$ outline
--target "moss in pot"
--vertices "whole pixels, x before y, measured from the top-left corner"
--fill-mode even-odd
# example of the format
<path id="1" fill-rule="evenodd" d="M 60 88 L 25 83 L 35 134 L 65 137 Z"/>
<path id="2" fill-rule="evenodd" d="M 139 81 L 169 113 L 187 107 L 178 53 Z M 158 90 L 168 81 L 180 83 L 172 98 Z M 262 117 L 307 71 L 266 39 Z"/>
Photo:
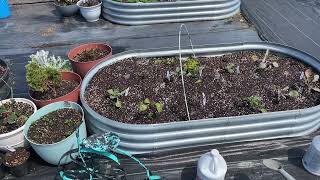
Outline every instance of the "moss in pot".
<path id="1" fill-rule="evenodd" d="M 30 152 L 28 151 L 24 148 L 16 148 L 14 152 L 10 152 L 6 153 L 5 158 L 4 164 L 8 167 L 10 172 L 13 176 L 20 177 L 25 175 L 28 174 L 28 165 L 27 160 L 28 160 L 30 156 Z"/>
<path id="2" fill-rule="evenodd" d="M 81 77 L 75 73 L 69 71 L 71 67 L 67 60 L 65 60 L 59 57 L 52 56 L 50 57 L 48 56 L 49 52 L 45 51 L 38 51 L 36 55 L 31 55 L 31 60 L 26 67 L 26 76 L 27 82 L 29 86 L 29 94 L 31 98 L 35 103 L 38 107 L 42 107 L 53 102 L 62 101 L 62 100 L 76 102 L 78 101 L 81 81 Z"/>
<path id="3" fill-rule="evenodd" d="M 79 8 L 76 4 L 78 1 L 79 0 L 56 0 L 54 4 L 55 4 L 57 11 L 59 11 L 59 12 L 62 16 L 66 16 L 66 17 L 74 15 L 78 12 Z"/>

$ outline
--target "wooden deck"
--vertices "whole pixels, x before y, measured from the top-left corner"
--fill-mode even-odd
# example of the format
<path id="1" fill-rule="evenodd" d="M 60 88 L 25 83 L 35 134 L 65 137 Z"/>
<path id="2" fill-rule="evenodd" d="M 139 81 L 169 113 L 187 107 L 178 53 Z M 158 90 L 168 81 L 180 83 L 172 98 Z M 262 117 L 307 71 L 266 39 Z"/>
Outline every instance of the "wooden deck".
<path id="1" fill-rule="evenodd" d="M 102 19 L 95 23 L 87 23 L 79 16 L 68 18 L 62 18 L 58 16 L 51 2 L 36 0 L 11 0 L 12 6 L 12 16 L 8 19 L 0 20 L 0 57 L 12 62 L 12 69 L 15 77 L 14 95 L 25 97 L 27 90 L 25 79 L 25 65 L 29 59 L 29 55 L 41 49 L 48 50 L 54 54 L 66 57 L 68 51 L 79 44 L 89 42 L 107 42 L 112 45 L 114 54 L 128 50 L 177 46 L 179 23 L 138 26 L 125 26 L 112 24 Z M 319 131 L 310 135 L 301 137 L 243 143 L 237 143 L 221 145 L 214 145 L 184 152 L 173 152 L 169 154 L 165 154 L 142 158 L 155 173 L 160 175 L 165 179 L 179 179 L 188 180 L 194 179 L 196 172 L 196 162 L 200 155 L 212 148 L 218 148 L 227 161 L 228 165 L 227 179 L 243 180 L 284 179 L 279 173 L 268 169 L 262 164 L 262 159 L 269 158 L 277 158 L 284 164 L 284 168 L 297 179 L 314 180 L 320 180 L 320 178 L 307 173 L 301 166 L 301 157 L 315 135 L 320 135 Z M 209 21 L 185 23 L 188 27 L 195 45 L 232 43 L 241 42 L 250 42 L 261 41 L 253 26 L 248 25 L 238 16 L 232 19 L 217 21 Z M 294 39 L 281 31 L 269 30 L 253 18 L 249 18 L 258 29 L 260 34 L 268 40 L 291 45 L 294 41 L 295 47 L 306 48 L 309 44 L 302 37 L 297 37 L 291 44 L 283 39 Z M 253 17 L 268 19 L 268 28 L 281 26 L 267 18 L 273 14 L 265 15 L 261 11 L 264 7 L 262 3 L 271 3 L 278 8 L 284 7 L 284 1 L 297 2 L 293 0 L 285 0 L 281 1 L 269 0 L 242 0 L 246 8 L 252 8 L 255 13 Z M 32 165 L 32 173 L 20 179 L 30 180 L 43 179 L 53 179 L 57 169 L 45 163 L 35 156 Z M 126 167 L 129 173 L 129 179 L 142 179 L 143 171 L 133 164 L 125 161 Z M 251 17 L 252 13 L 246 12 L 246 16 Z M 316 49 L 306 49 L 314 52 Z M 311 0 L 304 0 L 310 3 Z M 279 7 L 275 3 L 280 3 Z M 182 43 L 187 44 L 187 40 Z"/>

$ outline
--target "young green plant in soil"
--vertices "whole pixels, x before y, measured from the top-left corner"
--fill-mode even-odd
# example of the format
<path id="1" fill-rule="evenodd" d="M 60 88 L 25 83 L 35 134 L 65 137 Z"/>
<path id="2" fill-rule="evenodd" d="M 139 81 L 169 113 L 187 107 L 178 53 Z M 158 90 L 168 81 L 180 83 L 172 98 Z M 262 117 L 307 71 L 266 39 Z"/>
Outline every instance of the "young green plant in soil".
<path id="1" fill-rule="evenodd" d="M 146 114 L 148 118 L 152 119 L 156 118 L 159 114 L 163 112 L 163 107 L 164 105 L 160 102 L 155 102 L 151 100 L 148 98 L 147 98 L 140 102 L 138 107 L 139 111 L 142 115 Z"/>
<path id="2" fill-rule="evenodd" d="M 33 122 L 30 127 L 27 135 L 29 139 L 33 142 L 40 144 L 51 144 L 59 142 L 68 137 L 79 127 L 82 122 L 82 115 L 80 112 L 73 109 L 68 108 L 64 108 L 64 109 L 57 110 L 50 113 L 42 117 L 38 120 Z"/>
<path id="3" fill-rule="evenodd" d="M 57 98 L 67 94 L 75 89 L 79 84 L 79 83 L 75 81 L 63 80 L 61 76 L 61 71 L 69 70 L 70 68 L 69 64 L 64 60 L 59 57 L 52 56 L 50 57 L 48 56 L 49 52 L 44 51 L 40 51 L 36 54 L 30 56 L 31 60 L 26 66 L 26 79 L 31 91 L 32 97 L 39 100 L 45 100 Z"/>
<path id="4" fill-rule="evenodd" d="M 29 117 L 33 114 L 34 110 L 32 106 L 30 104 L 21 102 L 17 102 L 13 99 L 9 100 L 11 101 L 1 104 L 0 102 L 0 120 L 1 118 L 0 125 L 0 134 L 7 133 L 19 128 L 19 127 L 23 126 Z"/>
<path id="5" fill-rule="evenodd" d="M 320 87 L 316 70 L 312 70 L 310 80 L 306 81 L 305 78 L 310 77 L 305 75 L 301 78 L 301 74 L 305 74 L 305 71 L 312 68 L 290 57 L 270 52 L 267 57 L 268 67 L 264 69 L 260 69 L 258 65 L 265 58 L 266 51 L 244 51 L 227 54 L 222 56 L 208 57 L 197 57 L 196 61 L 192 60 L 183 62 L 183 69 L 188 76 L 184 76 L 188 103 L 191 119 L 195 120 L 200 119 L 236 116 L 260 113 L 265 111 L 272 112 L 306 108 L 319 105 L 320 99 L 320 94 L 315 87 Z M 92 109 L 101 115 L 120 122 L 135 124 L 148 124 L 163 123 L 175 121 L 183 121 L 187 120 L 187 116 L 185 106 L 180 73 L 175 70 L 179 67 L 179 59 L 175 57 L 143 58 L 132 57 L 118 62 L 101 69 L 92 79 L 86 89 L 85 96 L 85 100 Z M 162 102 L 164 111 L 152 117 L 145 113 L 142 117 L 138 107 L 146 97 L 151 101 Z M 121 96 L 121 101 L 127 104 L 121 108 L 117 108 L 114 104 L 113 100 L 110 104 L 110 98 L 106 98 L 106 89 L 111 89 L 115 87 L 122 89 L 130 88 L 130 93 L 126 97 Z M 149 103 L 143 103 L 144 108 Z M 201 82 L 196 83 L 200 78 Z M 273 66 L 273 62 L 278 63 Z"/>

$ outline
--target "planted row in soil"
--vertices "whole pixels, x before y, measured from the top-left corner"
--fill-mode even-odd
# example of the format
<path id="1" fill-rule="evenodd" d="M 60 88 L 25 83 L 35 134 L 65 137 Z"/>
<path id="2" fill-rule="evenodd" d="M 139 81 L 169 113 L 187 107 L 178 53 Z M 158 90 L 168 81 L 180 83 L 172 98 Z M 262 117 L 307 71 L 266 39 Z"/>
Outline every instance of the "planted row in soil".
<path id="1" fill-rule="evenodd" d="M 68 108 L 64 108 L 66 109 L 62 109 L 49 113 L 33 123 L 32 124 L 29 129 L 27 135 L 30 140 L 36 143 L 41 144 L 51 144 L 59 142 L 64 139 L 70 136 L 80 125 L 82 121 L 82 114 L 78 111 Z"/>
<path id="2" fill-rule="evenodd" d="M 0 119 L 1 117 L 0 126 L 0 134 L 7 133 L 19 128 L 20 127 L 24 125 L 28 118 L 32 115 L 34 111 L 33 107 L 29 104 L 21 102 L 17 102 L 13 100 L 2 104 L 0 104 Z"/>
<path id="3" fill-rule="evenodd" d="M 185 76 L 185 81 L 187 97 L 191 119 L 195 120 L 200 119 L 235 116 L 278 111 L 307 108 L 318 105 L 320 98 L 318 76 L 306 65 L 292 58 L 274 54 L 270 54 L 264 63 L 262 62 L 265 52 L 244 51 L 215 57 L 199 57 L 198 60 L 200 72 L 194 76 Z M 99 114 L 117 121 L 134 124 L 152 124 L 187 120 L 187 116 L 182 89 L 181 77 L 179 71 L 179 60 L 175 58 L 129 58 L 111 65 L 102 69 L 93 77 L 86 90 L 85 98 L 90 107 Z M 157 103 L 163 106 L 158 110 Z M 191 63 L 190 68 L 195 65 Z M 123 89 L 128 91 L 122 93 Z"/>
<path id="4" fill-rule="evenodd" d="M 38 100 L 48 100 L 57 98 L 65 95 L 73 91 L 79 84 L 80 83 L 76 81 L 62 80 L 60 83 L 54 86 L 52 86 L 50 90 L 45 92 L 35 92 L 31 91 L 31 96 Z"/>

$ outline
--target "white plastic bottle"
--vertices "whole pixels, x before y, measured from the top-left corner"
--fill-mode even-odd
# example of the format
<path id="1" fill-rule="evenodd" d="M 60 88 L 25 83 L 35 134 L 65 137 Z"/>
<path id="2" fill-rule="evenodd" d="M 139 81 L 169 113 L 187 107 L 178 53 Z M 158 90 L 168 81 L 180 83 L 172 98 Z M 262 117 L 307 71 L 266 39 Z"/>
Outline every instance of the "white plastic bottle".
<path id="1" fill-rule="evenodd" d="M 219 154 L 219 151 L 215 149 L 214 149 L 209 152 L 201 156 L 199 160 L 198 159 L 197 170 L 197 180 L 224 180 L 226 172 L 227 172 L 227 166 L 226 162 L 223 157 Z"/>

